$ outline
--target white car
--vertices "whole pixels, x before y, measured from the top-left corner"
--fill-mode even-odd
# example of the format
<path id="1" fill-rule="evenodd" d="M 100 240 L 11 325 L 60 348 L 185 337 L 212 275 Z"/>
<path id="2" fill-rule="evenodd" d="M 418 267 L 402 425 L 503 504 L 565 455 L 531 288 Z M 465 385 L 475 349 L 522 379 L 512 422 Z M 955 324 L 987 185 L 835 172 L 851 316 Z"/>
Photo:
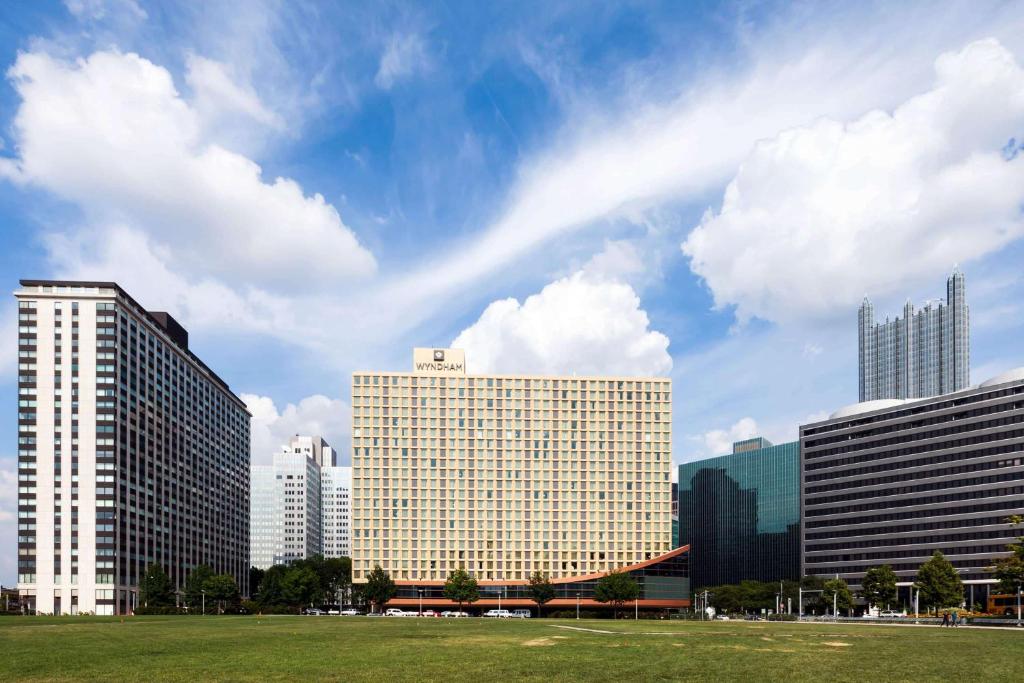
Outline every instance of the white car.
<path id="1" fill-rule="evenodd" d="M 516 609 L 511 612 L 511 618 L 531 618 L 532 615 L 529 609 Z"/>
<path id="2" fill-rule="evenodd" d="M 359 610 L 352 608 L 348 608 L 350 609 L 345 609 L 340 612 L 340 616 L 356 616 L 360 614 Z"/>
<path id="3" fill-rule="evenodd" d="M 460 611 L 445 611 L 441 613 L 441 617 L 448 618 L 465 618 L 469 616 L 466 612 Z"/>
<path id="4" fill-rule="evenodd" d="M 400 609 L 396 608 L 390 608 L 385 611 L 384 615 L 388 617 L 403 617 L 407 616 L 407 613 Z"/>
<path id="5" fill-rule="evenodd" d="M 482 617 L 489 618 L 511 618 L 512 615 L 510 611 L 505 609 L 491 609 L 484 613 Z"/>
<path id="6" fill-rule="evenodd" d="M 903 613 L 894 611 L 881 611 L 879 614 L 879 618 L 904 618 L 905 616 Z"/>

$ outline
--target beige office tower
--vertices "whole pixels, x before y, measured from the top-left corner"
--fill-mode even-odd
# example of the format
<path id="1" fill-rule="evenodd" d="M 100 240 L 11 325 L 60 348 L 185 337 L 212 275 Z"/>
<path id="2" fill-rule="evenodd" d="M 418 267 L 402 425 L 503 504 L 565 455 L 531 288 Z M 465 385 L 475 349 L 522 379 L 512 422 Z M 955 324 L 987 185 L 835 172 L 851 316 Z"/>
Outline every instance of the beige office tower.
<path id="1" fill-rule="evenodd" d="M 414 349 L 413 372 L 355 372 L 352 379 L 353 567 L 355 582 L 361 582 L 378 564 L 401 586 L 438 586 L 454 568 L 464 568 L 483 584 L 521 585 L 536 569 L 563 583 L 614 570 L 648 565 L 671 551 L 671 381 L 665 378 L 466 374 L 465 352 L 455 349 Z"/>

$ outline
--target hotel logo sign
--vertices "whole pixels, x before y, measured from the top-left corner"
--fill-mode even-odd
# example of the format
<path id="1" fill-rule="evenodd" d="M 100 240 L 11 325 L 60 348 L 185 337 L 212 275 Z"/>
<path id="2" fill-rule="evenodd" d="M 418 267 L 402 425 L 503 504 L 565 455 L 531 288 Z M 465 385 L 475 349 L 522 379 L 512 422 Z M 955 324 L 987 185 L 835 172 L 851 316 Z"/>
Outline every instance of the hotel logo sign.
<path id="1" fill-rule="evenodd" d="M 444 375 L 454 374 L 465 375 L 465 366 L 464 351 L 457 349 L 424 349 L 416 348 L 414 352 L 414 371 L 418 373 Z"/>

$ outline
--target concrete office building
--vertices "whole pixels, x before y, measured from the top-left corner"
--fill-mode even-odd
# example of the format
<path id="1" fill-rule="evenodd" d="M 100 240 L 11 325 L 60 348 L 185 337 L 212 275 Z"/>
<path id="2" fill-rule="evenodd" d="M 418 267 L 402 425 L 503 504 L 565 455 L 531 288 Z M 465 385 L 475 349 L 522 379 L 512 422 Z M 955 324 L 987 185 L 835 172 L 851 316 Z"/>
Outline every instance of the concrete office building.
<path id="1" fill-rule="evenodd" d="M 971 591 L 970 601 L 983 599 L 974 589 L 989 591 L 994 581 L 988 569 L 996 559 L 1007 556 L 1006 545 L 1023 532 L 1007 523 L 1007 518 L 1024 510 L 1024 369 L 1016 369 L 960 392 L 914 401 L 887 400 L 859 404 L 837 411 L 829 419 L 800 427 L 803 523 L 802 536 L 802 572 L 824 576 L 838 575 L 858 587 L 867 568 L 889 563 L 904 587 L 913 581 L 918 567 L 938 549 L 952 562 Z M 901 597 L 905 604 L 910 596 L 901 589 Z"/>
<path id="2" fill-rule="evenodd" d="M 334 450 L 322 438 L 296 435 L 274 455 L 272 465 L 252 466 L 251 559 L 252 566 L 264 569 L 276 564 L 284 564 L 324 553 L 322 495 L 321 490 L 322 462 L 334 463 L 337 459 Z"/>
<path id="3" fill-rule="evenodd" d="M 323 554 L 325 558 L 351 557 L 351 485 L 352 467 L 335 466 L 322 468 L 321 473 L 322 518 L 323 538 Z"/>
<path id="4" fill-rule="evenodd" d="M 572 602 L 577 591 L 591 605 L 592 584 L 601 574 L 620 569 L 635 572 L 646 586 L 644 599 L 667 607 L 688 604 L 683 552 L 671 552 L 671 381 L 665 378 L 468 375 L 463 351 L 452 349 L 415 349 L 412 372 L 356 372 L 352 381 L 353 436 L 352 543 L 354 580 L 359 583 L 378 564 L 399 584 L 398 604 L 422 594 L 429 604 L 441 605 L 440 588 L 451 570 L 465 568 L 482 584 L 482 607 L 502 595 L 506 605 L 532 604 L 522 595 L 527 578 L 535 571 L 546 572 L 561 591 L 557 600 Z"/>
<path id="5" fill-rule="evenodd" d="M 800 476 L 799 443 L 793 442 L 773 446 L 766 438 L 759 437 L 734 443 L 732 454 L 679 465 L 679 543 L 691 548 L 691 584 L 697 589 L 749 580 L 768 581 L 798 579 L 800 575 Z"/>
<path id="6" fill-rule="evenodd" d="M 970 380 L 969 327 L 969 310 L 966 300 L 964 275 L 955 268 L 947 281 L 947 299 L 928 303 L 917 312 L 908 300 L 904 307 L 903 317 L 880 324 L 875 322 L 873 304 L 865 297 L 859 311 L 858 320 L 859 380 L 859 401 L 920 398 L 943 394 L 967 388 Z"/>
<path id="7" fill-rule="evenodd" d="M 42 613 L 129 614 L 137 601 L 137 585 L 149 562 L 161 564 L 179 591 L 191 570 L 201 563 L 234 576 L 243 594 L 248 593 L 249 543 L 249 414 L 243 402 L 189 349 L 187 332 L 167 313 L 147 311 L 115 283 L 23 280 L 19 291 L 18 382 L 18 590 L 32 609 Z"/>

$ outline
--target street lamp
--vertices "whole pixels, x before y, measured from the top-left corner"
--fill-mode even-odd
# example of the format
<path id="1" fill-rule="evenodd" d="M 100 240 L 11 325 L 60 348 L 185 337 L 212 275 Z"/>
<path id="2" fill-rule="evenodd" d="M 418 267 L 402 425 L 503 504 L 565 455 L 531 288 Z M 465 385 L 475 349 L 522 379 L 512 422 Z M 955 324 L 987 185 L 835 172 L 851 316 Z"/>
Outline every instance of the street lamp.
<path id="1" fill-rule="evenodd" d="M 423 616 L 422 604 L 423 596 L 423 588 L 417 588 L 418 595 L 419 599 L 419 616 Z"/>
<path id="2" fill-rule="evenodd" d="M 579 620 L 580 618 L 580 594 L 578 591 L 576 594 L 576 619 Z"/>
<path id="3" fill-rule="evenodd" d="M 1021 585 L 1018 581 L 1017 590 L 1017 627 L 1022 627 L 1022 619 L 1021 596 Z"/>
<path id="4" fill-rule="evenodd" d="M 202 599 L 202 614 L 205 615 L 205 589 L 201 589 Z"/>

